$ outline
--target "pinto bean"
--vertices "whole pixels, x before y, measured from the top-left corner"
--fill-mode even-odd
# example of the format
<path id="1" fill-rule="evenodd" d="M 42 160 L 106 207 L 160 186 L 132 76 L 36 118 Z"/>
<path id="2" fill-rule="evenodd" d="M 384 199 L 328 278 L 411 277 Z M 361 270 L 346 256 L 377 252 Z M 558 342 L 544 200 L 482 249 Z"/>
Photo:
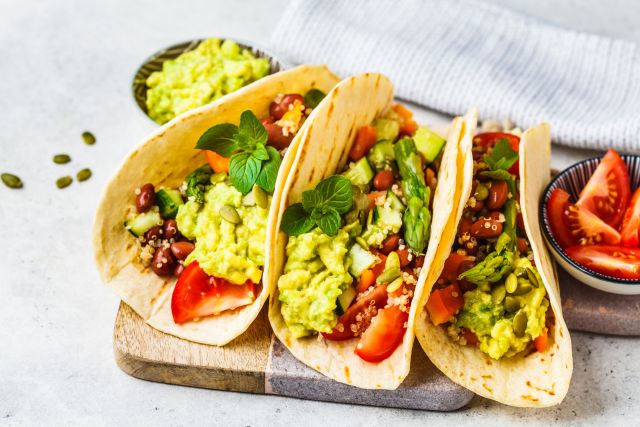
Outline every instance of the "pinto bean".
<path id="1" fill-rule="evenodd" d="M 171 244 L 170 249 L 173 254 L 178 260 L 182 260 L 186 259 L 189 254 L 195 249 L 195 245 L 193 243 L 186 241 L 181 241 L 179 242 L 175 242 Z"/>

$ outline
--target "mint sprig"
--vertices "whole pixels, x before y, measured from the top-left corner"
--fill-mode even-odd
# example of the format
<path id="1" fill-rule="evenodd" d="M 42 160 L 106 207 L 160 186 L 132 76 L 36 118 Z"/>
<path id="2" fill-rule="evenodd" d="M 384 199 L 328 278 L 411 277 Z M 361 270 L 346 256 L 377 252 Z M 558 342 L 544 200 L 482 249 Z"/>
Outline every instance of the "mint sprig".
<path id="1" fill-rule="evenodd" d="M 349 211 L 353 203 L 353 191 L 351 183 L 347 178 L 339 175 L 333 175 L 318 183 L 315 189 L 304 191 L 302 195 L 302 202 L 291 205 L 284 212 L 280 229 L 290 236 L 297 236 L 310 231 L 317 225 L 326 234 L 330 236 L 336 235 L 341 226 L 341 215 Z"/>
<path id="2" fill-rule="evenodd" d="M 268 135 L 266 129 L 252 111 L 246 110 L 241 115 L 239 127 L 229 123 L 218 124 L 207 130 L 198 140 L 195 148 L 209 150 L 225 157 L 230 157 L 229 168 L 229 175 L 232 185 L 243 194 L 247 194 L 252 188 L 255 183 L 268 193 L 273 193 L 278 172 L 281 162 L 280 154 L 276 149 L 267 145 Z"/>
<path id="3" fill-rule="evenodd" d="M 518 161 L 518 153 L 513 150 L 507 138 L 501 138 L 496 144 L 490 154 L 485 155 L 485 161 L 493 171 L 500 170 L 507 170 Z"/>

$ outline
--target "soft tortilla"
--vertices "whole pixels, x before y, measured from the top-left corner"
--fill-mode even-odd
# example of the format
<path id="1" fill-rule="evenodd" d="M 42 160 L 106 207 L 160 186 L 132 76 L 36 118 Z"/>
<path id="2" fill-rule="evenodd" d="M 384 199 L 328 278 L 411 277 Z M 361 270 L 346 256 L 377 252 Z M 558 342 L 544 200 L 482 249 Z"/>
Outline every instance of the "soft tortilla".
<path id="1" fill-rule="evenodd" d="M 439 258 L 431 270 L 433 274 L 422 289 L 415 328 L 416 335 L 422 347 L 432 362 L 453 381 L 480 395 L 511 406 L 528 407 L 544 407 L 560 404 L 568 391 L 573 367 L 570 336 L 562 315 L 559 290 L 553 264 L 540 233 L 537 207 L 544 187 L 549 180 L 551 143 L 550 128 L 546 123 L 525 131 L 520 143 L 521 205 L 525 226 L 534 255 L 534 259 L 544 283 L 555 318 L 555 325 L 550 332 L 550 348 L 544 353 L 534 352 L 526 356 L 520 355 L 497 361 L 473 347 L 459 345 L 450 339 L 443 328 L 435 325 L 429 320 L 425 304 L 451 250 L 464 206 L 470 194 L 473 174 L 473 163 L 471 151 L 473 129 L 461 143 L 459 156 L 463 165 L 458 175 L 464 188 L 461 195 L 460 204 L 440 241 Z"/>
<path id="2" fill-rule="evenodd" d="M 408 374 L 414 338 L 413 329 L 416 307 L 412 302 L 407 330 L 402 343 L 389 358 L 378 364 L 366 363 L 353 352 L 358 340 L 330 341 L 314 336 L 298 339 L 291 334 L 282 316 L 278 297 L 277 280 L 282 273 L 286 256 L 287 236 L 279 230 L 282 214 L 287 206 L 299 202 L 303 191 L 313 187 L 320 181 L 344 167 L 359 127 L 370 124 L 373 119 L 388 111 L 392 104 L 394 91 L 391 83 L 384 75 L 369 73 L 345 79 L 328 94 L 328 101 L 316 110 L 317 116 L 306 130 L 290 174 L 282 191 L 282 202 L 276 228 L 274 230 L 272 268 L 274 281 L 273 285 L 274 291 L 270 300 L 269 319 L 276 335 L 298 359 L 312 368 L 337 381 L 367 389 L 396 389 Z M 449 187 L 456 179 L 456 173 L 447 166 L 456 155 L 458 140 L 464 126 L 462 119 L 457 119 L 453 124 L 447 143 L 438 177 L 439 184 L 435 196 L 452 202 L 455 198 Z M 425 280 L 430 262 L 435 255 L 441 229 L 433 225 L 424 266 L 419 277 L 417 288 Z"/>
<path id="3" fill-rule="evenodd" d="M 134 189 L 149 181 L 157 187 L 176 187 L 196 168 L 206 163 L 200 151 L 194 149 L 197 139 L 211 126 L 226 122 L 238 124 L 242 111 L 250 109 L 259 117 L 267 116 L 270 102 L 280 93 L 305 93 L 313 87 L 327 92 L 340 80 L 324 66 L 301 66 L 266 77 L 212 103 L 179 116 L 163 126 L 142 142 L 128 157 L 106 187 L 97 212 L 93 231 L 95 256 L 99 272 L 105 283 L 152 327 L 184 339 L 211 345 L 224 345 L 245 331 L 259 313 L 270 293 L 270 253 L 269 230 L 274 227 L 278 211 L 281 188 L 288 173 L 304 130 L 311 122 L 311 117 L 303 126 L 289 148 L 280 168 L 267 225 L 266 255 L 261 293 L 251 305 L 237 310 L 179 325 L 173 322 L 170 305 L 175 279 L 159 277 L 138 261 L 135 238 L 123 228 L 123 222 L 128 209 L 132 208 Z"/>

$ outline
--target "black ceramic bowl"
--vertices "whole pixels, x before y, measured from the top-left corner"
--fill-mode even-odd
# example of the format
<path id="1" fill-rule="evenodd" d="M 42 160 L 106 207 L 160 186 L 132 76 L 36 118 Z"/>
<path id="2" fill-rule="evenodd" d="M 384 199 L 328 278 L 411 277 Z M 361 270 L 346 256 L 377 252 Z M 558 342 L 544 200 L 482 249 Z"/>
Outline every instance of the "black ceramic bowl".
<path id="1" fill-rule="evenodd" d="M 562 250 L 552 234 L 548 217 L 547 203 L 553 191 L 558 187 L 570 193 L 571 201 L 576 201 L 580 192 L 599 164 L 602 159 L 598 157 L 582 161 L 566 169 L 553 178 L 544 191 L 540 206 L 540 214 L 542 230 L 548 245 L 551 249 L 556 260 L 568 273 L 581 282 L 600 290 L 611 293 L 633 295 L 640 294 L 640 281 L 626 280 L 605 275 L 591 270 L 574 261 Z M 640 155 L 621 155 L 625 162 L 629 173 L 632 193 L 640 186 Z"/>
<path id="2" fill-rule="evenodd" d="M 145 60 L 135 73 L 132 85 L 132 90 L 135 101 L 141 110 L 149 117 L 146 104 L 147 92 L 147 88 L 146 81 L 150 74 L 156 71 L 161 71 L 165 61 L 174 59 L 184 53 L 195 49 L 204 39 L 197 39 L 177 44 L 161 50 L 155 53 Z M 270 65 L 270 69 L 269 74 L 273 74 L 287 68 L 283 62 L 279 60 L 273 55 L 265 50 L 257 47 L 246 42 L 233 39 L 242 49 L 247 49 L 252 52 L 256 58 L 268 58 Z M 219 38 L 224 41 L 227 38 Z"/>

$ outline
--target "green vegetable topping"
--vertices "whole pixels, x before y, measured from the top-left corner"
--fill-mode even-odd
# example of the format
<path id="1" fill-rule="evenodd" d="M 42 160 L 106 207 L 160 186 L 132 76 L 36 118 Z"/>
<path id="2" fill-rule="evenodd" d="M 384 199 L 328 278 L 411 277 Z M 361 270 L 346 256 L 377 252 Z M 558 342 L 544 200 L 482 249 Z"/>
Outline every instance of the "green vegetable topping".
<path id="1" fill-rule="evenodd" d="M 186 194 L 188 198 L 193 198 L 197 203 L 204 204 L 204 196 L 206 185 L 209 184 L 211 176 L 213 172 L 209 165 L 204 165 L 193 172 L 187 177 L 186 182 L 187 185 Z"/>
<path id="2" fill-rule="evenodd" d="M 518 153 L 512 149 L 509 142 L 506 138 L 501 138 L 496 144 L 490 154 L 485 155 L 484 159 L 485 161 L 493 171 L 498 170 L 507 170 L 518 161 Z"/>
<path id="3" fill-rule="evenodd" d="M 73 182 L 72 177 L 68 176 L 63 176 L 56 181 L 56 186 L 60 189 L 62 189 L 68 187 Z"/>
<path id="4" fill-rule="evenodd" d="M 477 285 L 481 285 L 487 283 L 495 283 L 502 279 L 505 274 L 511 271 L 512 266 L 515 256 L 514 252 L 507 250 L 500 252 L 495 251 L 491 253 L 483 260 L 470 269 L 459 275 L 458 279 L 465 279 L 468 281 Z"/>
<path id="5" fill-rule="evenodd" d="M 310 231 L 317 225 L 326 235 L 335 236 L 341 225 L 341 215 L 349 211 L 353 203 L 353 191 L 351 182 L 343 176 L 335 175 L 327 178 L 320 182 L 314 190 L 308 190 L 302 193 L 302 203 L 297 203 L 287 207 L 282 217 L 281 229 L 290 236 L 297 236 Z"/>
<path id="6" fill-rule="evenodd" d="M 408 206 L 403 215 L 404 237 L 407 243 L 412 250 L 419 253 L 423 252 L 427 245 L 430 233 L 431 214 L 425 202 L 417 197 L 411 197 L 408 202 Z M 428 194 L 430 189 L 426 188 Z"/>
<path id="7" fill-rule="evenodd" d="M 227 123 L 214 126 L 206 131 L 198 140 L 195 148 L 210 150 L 225 157 L 230 157 L 229 170 L 229 177 L 234 187 L 243 194 L 247 194 L 252 188 L 255 183 L 269 193 L 273 193 L 278 172 L 281 162 L 280 153 L 274 148 L 267 145 L 267 131 L 259 120 L 249 109 L 242 113 L 239 126 Z"/>
<path id="8" fill-rule="evenodd" d="M 82 138 L 84 143 L 88 145 L 94 145 L 96 142 L 96 138 L 92 133 L 88 131 L 84 131 L 82 134 Z"/>
<path id="9" fill-rule="evenodd" d="M 326 95 L 325 93 L 318 89 L 311 89 L 305 94 L 304 99 L 304 105 L 308 108 L 316 108 L 319 103 L 323 100 Z"/>

